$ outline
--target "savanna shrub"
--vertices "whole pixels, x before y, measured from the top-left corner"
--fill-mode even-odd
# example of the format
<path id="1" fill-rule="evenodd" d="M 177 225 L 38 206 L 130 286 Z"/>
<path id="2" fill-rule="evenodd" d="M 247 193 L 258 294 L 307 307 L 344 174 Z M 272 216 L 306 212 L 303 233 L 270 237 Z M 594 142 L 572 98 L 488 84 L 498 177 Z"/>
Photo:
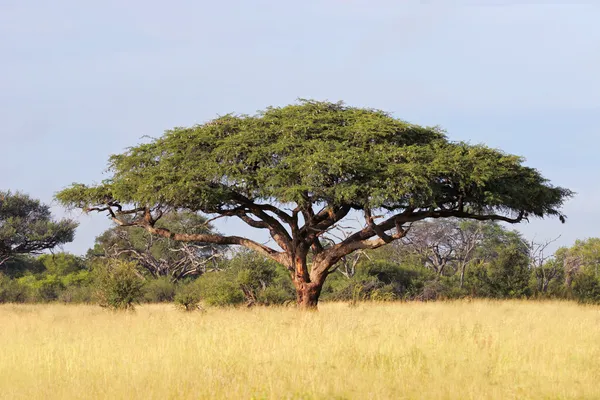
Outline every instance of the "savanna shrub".
<path id="1" fill-rule="evenodd" d="M 178 285 L 174 298 L 176 305 L 185 310 L 186 311 L 192 311 L 200 308 L 199 304 L 201 299 L 199 286 L 196 281 L 188 283 L 182 283 Z"/>
<path id="2" fill-rule="evenodd" d="M 4 274 L 0 274 L 0 303 L 21 303 L 26 301 L 28 297 L 28 292 L 27 288 L 16 280 L 12 279 Z"/>
<path id="3" fill-rule="evenodd" d="M 572 286 L 572 291 L 573 295 L 578 302 L 583 303 L 597 304 L 600 303 L 600 280 L 592 270 L 585 269 L 579 272 L 574 278 Z"/>
<path id="4" fill-rule="evenodd" d="M 51 274 L 44 277 L 36 281 L 33 287 L 34 288 L 33 295 L 33 300 L 37 302 L 47 302 L 54 301 L 58 299 L 59 295 L 64 288 L 64 286 L 61 281 L 60 278 L 55 275 Z"/>
<path id="5" fill-rule="evenodd" d="M 151 303 L 168 302 L 173 302 L 176 292 L 176 287 L 175 283 L 171 282 L 168 277 L 159 277 L 159 278 L 147 280 L 144 289 L 144 301 Z"/>
<path id="6" fill-rule="evenodd" d="M 237 284 L 235 283 L 232 274 L 225 272 L 214 272 L 203 274 L 198 280 L 200 291 L 206 304 L 216 306 L 220 306 L 237 305 L 243 303 L 245 299 L 243 293 Z"/>
<path id="7" fill-rule="evenodd" d="M 95 283 L 97 299 L 100 306 L 115 309 L 133 309 L 135 304 L 138 304 L 143 295 L 144 282 L 137 273 L 137 266 L 135 263 L 114 259 L 110 259 L 95 268 Z"/>

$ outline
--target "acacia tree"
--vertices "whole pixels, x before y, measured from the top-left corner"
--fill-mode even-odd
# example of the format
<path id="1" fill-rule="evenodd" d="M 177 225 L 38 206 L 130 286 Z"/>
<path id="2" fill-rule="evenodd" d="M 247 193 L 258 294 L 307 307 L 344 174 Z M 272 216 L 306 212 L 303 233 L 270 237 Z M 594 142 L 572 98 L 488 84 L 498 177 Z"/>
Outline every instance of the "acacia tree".
<path id="1" fill-rule="evenodd" d="M 0 191 L 0 265 L 16 256 L 24 254 L 37 254 L 45 250 L 53 249 L 57 246 L 71 242 L 77 225 L 74 221 L 67 219 L 56 221 L 52 219 L 50 208 L 39 201 L 19 192 L 13 193 L 9 191 Z"/>
<path id="2" fill-rule="evenodd" d="M 405 236 L 407 224 L 428 218 L 456 217 L 517 223 L 529 217 L 557 216 L 564 221 L 560 208 L 571 191 L 552 186 L 537 170 L 524 166 L 521 158 L 479 145 L 451 142 L 440 128 L 414 125 L 377 110 L 350 107 L 340 103 L 303 101 L 281 108 L 269 108 L 255 115 L 226 115 L 200 125 L 167 131 L 163 136 L 111 157 L 109 164 L 110 178 L 97 185 L 74 184 L 56 195 L 64 205 L 106 213 L 118 224 L 141 227 L 151 233 L 180 241 L 245 246 L 277 261 L 288 269 L 296 289 L 299 306 L 307 308 L 316 307 L 323 283 L 338 261 L 356 250 L 377 248 Z M 199 211 L 217 217 L 234 217 L 255 228 L 267 230 L 277 246 L 268 246 L 246 237 L 215 234 L 187 234 L 158 227 L 156 222 L 169 210 Z M 352 212 L 360 213 L 365 224 L 343 240 L 325 248 L 319 239 Z"/>

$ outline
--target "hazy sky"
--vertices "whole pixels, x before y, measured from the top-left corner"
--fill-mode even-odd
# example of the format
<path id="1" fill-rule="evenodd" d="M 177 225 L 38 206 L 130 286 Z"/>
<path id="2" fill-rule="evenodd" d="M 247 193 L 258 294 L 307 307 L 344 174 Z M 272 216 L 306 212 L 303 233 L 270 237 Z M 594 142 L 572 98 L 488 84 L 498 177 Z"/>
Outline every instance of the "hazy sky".
<path id="1" fill-rule="evenodd" d="M 552 238 L 562 234 L 560 244 L 569 245 L 577 238 L 600 236 L 600 28 L 600 5 L 533 1 L 345 1 L 341 0 L 285 1 L 150 1 L 0 0 L 0 150 L 0 188 L 23 191 L 50 203 L 55 192 L 74 182 L 92 183 L 103 179 L 108 156 L 140 142 L 142 135 L 160 136 L 165 129 L 199 123 L 229 112 L 252 113 L 269 105 L 285 105 L 300 97 L 345 102 L 351 105 L 381 108 L 414 123 L 444 126 L 451 138 L 490 145 L 523 156 L 557 185 L 569 187 L 579 194 L 564 207 L 569 221 L 563 226 L 556 220 L 536 220 L 518 227 L 529 237 Z M 93 244 L 94 237 L 110 225 L 104 216 L 73 214 L 81 223 L 75 242 L 64 249 L 81 254 Z M 251 232 L 232 222 L 218 225 L 221 231 Z M 58 215 L 66 215 L 58 206 L 54 209 Z"/>

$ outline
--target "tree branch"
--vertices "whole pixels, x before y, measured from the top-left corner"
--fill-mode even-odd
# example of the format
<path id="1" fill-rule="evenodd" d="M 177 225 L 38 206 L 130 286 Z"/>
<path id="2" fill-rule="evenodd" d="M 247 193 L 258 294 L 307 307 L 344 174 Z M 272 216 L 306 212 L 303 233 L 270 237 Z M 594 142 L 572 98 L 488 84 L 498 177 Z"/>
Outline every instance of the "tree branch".
<path id="1" fill-rule="evenodd" d="M 269 257 L 278 262 L 282 262 L 283 253 L 277 251 L 269 247 L 249 239 L 237 236 L 226 236 L 211 234 L 189 234 L 175 233 L 165 228 L 156 228 L 151 225 L 140 225 L 150 233 L 177 241 L 188 242 L 207 243 L 225 245 L 240 245 L 255 251 Z"/>
<path id="2" fill-rule="evenodd" d="M 488 220 L 498 220 L 511 223 L 518 223 L 525 217 L 525 213 L 521 212 L 516 218 L 511 218 L 494 214 L 486 215 L 472 214 L 461 211 L 453 210 L 437 210 L 417 211 L 407 210 L 405 212 L 394 215 L 381 223 L 377 225 L 371 224 L 359 231 L 351 235 L 341 242 L 325 250 L 315 257 L 315 263 L 320 264 L 322 268 L 326 269 L 337 262 L 345 255 L 360 249 L 375 249 L 389 243 L 388 239 L 396 240 L 405 236 L 407 232 L 402 225 L 406 223 L 414 222 L 428 218 L 439 218 L 452 217 L 472 219 L 485 221 Z M 392 235 L 386 234 L 387 238 L 383 238 L 378 235 L 377 230 L 385 232 L 395 228 L 396 232 Z M 377 239 L 369 240 L 374 236 L 379 236 Z"/>

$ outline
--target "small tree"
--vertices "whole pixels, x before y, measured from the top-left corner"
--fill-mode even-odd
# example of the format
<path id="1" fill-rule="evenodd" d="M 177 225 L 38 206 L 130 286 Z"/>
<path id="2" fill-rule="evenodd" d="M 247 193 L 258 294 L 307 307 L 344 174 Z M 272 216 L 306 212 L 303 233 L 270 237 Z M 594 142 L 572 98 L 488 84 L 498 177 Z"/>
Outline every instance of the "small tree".
<path id="1" fill-rule="evenodd" d="M 57 194 L 57 198 L 65 205 L 91 211 L 107 212 L 117 224 L 142 228 L 151 233 L 178 241 L 245 246 L 286 266 L 295 287 L 298 305 L 315 309 L 325 280 L 343 257 L 356 251 L 381 247 L 405 236 L 407 224 L 425 219 L 450 217 L 518 223 L 530 217 L 556 216 L 564 221 L 560 206 L 572 194 L 569 190 L 553 186 L 536 170 L 523 165 L 523 159 L 483 146 L 449 141 L 441 129 L 410 124 L 381 111 L 347 106 L 341 103 L 304 101 L 282 108 L 270 108 L 253 116 L 227 115 L 201 125 L 171 130 L 162 137 L 110 157 L 111 177 L 97 186 L 75 184 Z M 267 230 L 277 246 L 269 246 L 243 236 L 214 234 L 188 234 L 160 227 L 157 222 L 169 210 L 200 211 L 218 218 L 234 217 L 254 228 Z M 321 237 L 352 214 L 364 216 L 364 224 L 346 238 L 328 247 L 322 246 Z"/>
<path id="2" fill-rule="evenodd" d="M 175 303 L 185 311 L 191 311 L 201 309 L 200 304 L 201 297 L 199 287 L 195 282 L 185 284 L 180 284 L 177 289 L 174 299 Z"/>
<path id="3" fill-rule="evenodd" d="M 97 291 L 98 301 L 101 306 L 116 309 L 132 310 L 143 296 L 143 289 L 144 283 L 136 271 L 137 266 L 132 262 L 128 262 L 120 260 L 110 260 L 101 266 L 97 265 L 94 271 L 96 275 L 95 280 Z"/>
<path id="4" fill-rule="evenodd" d="M 530 267 L 536 279 L 536 289 L 538 293 L 543 294 L 547 293 L 551 283 L 563 275 L 564 271 L 564 266 L 562 262 L 558 262 L 554 259 L 554 255 L 550 254 L 547 250 L 550 245 L 560 238 L 560 236 L 552 240 L 548 240 L 541 242 L 537 241 L 534 239 L 525 242 L 529 252 Z"/>
<path id="5" fill-rule="evenodd" d="M 0 266 L 17 255 L 30 254 L 37 254 L 45 250 L 51 250 L 57 246 L 71 242 L 74 238 L 74 233 L 77 225 L 74 221 L 67 219 L 56 221 L 52 219 L 49 206 L 43 204 L 38 200 L 33 199 L 25 194 L 0 191 Z"/>

